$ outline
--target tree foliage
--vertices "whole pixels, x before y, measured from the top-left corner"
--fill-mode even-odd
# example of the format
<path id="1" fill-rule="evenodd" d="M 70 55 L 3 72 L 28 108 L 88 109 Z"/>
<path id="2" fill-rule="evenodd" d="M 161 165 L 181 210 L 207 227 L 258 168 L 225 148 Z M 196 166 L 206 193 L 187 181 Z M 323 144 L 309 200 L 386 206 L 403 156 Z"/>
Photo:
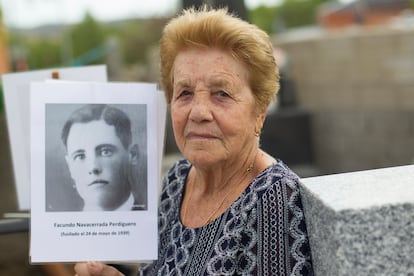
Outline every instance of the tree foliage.
<path id="1" fill-rule="evenodd" d="M 104 48 L 106 46 L 104 45 L 105 39 L 104 32 L 100 24 L 87 12 L 82 22 L 72 27 L 69 36 L 71 44 L 71 53 L 74 58 L 83 56 L 89 52 L 98 49 Z M 101 58 L 91 62 L 93 64 L 102 63 L 105 59 Z"/>
<path id="2" fill-rule="evenodd" d="M 119 43 L 118 51 L 123 65 L 139 64 L 144 65 L 149 63 L 148 56 L 149 49 L 157 46 L 163 28 L 169 18 L 155 18 L 128 20 L 106 23 L 97 22 L 88 12 L 81 23 L 69 26 L 55 28 L 60 31 L 53 36 L 49 35 L 45 37 L 35 34 L 29 34 L 9 33 L 10 49 L 17 49 L 25 54 L 28 60 L 30 69 L 35 69 L 69 65 L 68 60 L 81 57 L 95 49 L 105 50 L 107 40 L 109 36 L 116 37 Z M 316 23 L 315 13 L 320 4 L 329 0 L 283 0 L 281 4 L 273 7 L 261 6 L 249 11 L 248 15 L 249 21 L 257 25 L 268 33 L 277 32 L 284 29 L 309 25 Z M 81 63 L 76 65 L 106 63 L 106 57 L 102 56 L 87 63 Z M 244 2 L 240 0 L 234 1 L 215 0 L 214 3 L 218 4 L 226 2 L 226 4 Z M 231 8 L 232 10 L 243 9 L 235 4 Z"/>
<path id="3" fill-rule="evenodd" d="M 251 22 L 256 25 L 260 28 L 268 33 L 272 33 L 274 31 L 275 25 L 277 21 L 277 8 L 273 7 L 259 6 L 249 12 L 249 17 Z"/>
<path id="4" fill-rule="evenodd" d="M 161 36 L 162 29 L 166 23 L 166 19 L 158 18 L 160 19 L 154 18 L 153 19 L 141 20 L 136 20 L 129 22 L 118 32 L 119 38 L 121 42 L 121 47 L 123 55 L 123 61 L 125 64 L 144 63 L 144 64 L 148 62 L 147 57 L 147 50 L 151 47 L 158 44 L 158 42 Z"/>
<path id="5" fill-rule="evenodd" d="M 279 15 L 283 20 L 287 28 L 299 27 L 302 26 L 316 24 L 316 16 L 317 8 L 323 3 L 330 0 L 285 0 L 279 8 Z"/>
<path id="6" fill-rule="evenodd" d="M 38 39 L 40 40 L 35 40 L 28 42 L 28 47 L 29 51 L 28 58 L 28 62 L 29 68 L 49 68 L 56 65 L 60 64 L 60 44 L 58 41 L 50 39 L 47 40 L 43 39 Z"/>
<path id="7" fill-rule="evenodd" d="M 280 5 L 272 7 L 260 6 L 250 11 L 249 15 L 251 22 L 257 25 L 267 32 L 276 32 L 286 28 L 286 29 L 316 24 L 316 13 L 318 8 L 321 4 L 331 0 L 284 0 Z"/>

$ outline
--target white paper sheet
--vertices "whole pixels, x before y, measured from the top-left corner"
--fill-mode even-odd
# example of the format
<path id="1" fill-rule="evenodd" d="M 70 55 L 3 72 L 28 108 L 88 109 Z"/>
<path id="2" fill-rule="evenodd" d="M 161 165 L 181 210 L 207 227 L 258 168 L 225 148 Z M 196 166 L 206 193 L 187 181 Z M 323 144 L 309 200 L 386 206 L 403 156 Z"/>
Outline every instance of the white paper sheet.
<path id="1" fill-rule="evenodd" d="M 158 184 L 160 180 L 160 167 L 162 152 L 166 107 L 165 102 L 157 90 L 155 84 L 139 83 L 45 82 L 41 83 L 32 83 L 31 90 L 31 225 L 30 254 L 32 263 L 51 262 L 106 261 L 116 262 L 141 261 L 156 259 L 158 242 L 157 220 Z M 60 193 L 50 191 L 50 186 L 58 186 L 72 189 L 70 175 L 63 162 L 64 146 L 59 149 L 60 129 L 70 111 L 87 104 L 107 104 L 123 110 L 130 117 L 133 130 L 133 141 L 140 143 L 140 152 L 146 155 L 146 168 L 147 178 L 145 190 L 147 194 L 145 210 L 133 211 L 75 211 L 68 206 L 52 207 L 67 200 L 71 196 L 69 192 Z M 58 169 L 58 165 L 63 167 Z"/>
<path id="2" fill-rule="evenodd" d="M 18 206 L 19 210 L 29 210 L 30 206 L 30 113 L 29 94 L 31 81 L 41 81 L 52 78 L 53 72 L 58 72 L 60 80 L 94 81 L 107 82 L 106 65 L 98 65 L 96 66 L 91 66 L 67 68 L 61 68 L 6 74 L 2 75 L 3 91 L 5 102 L 5 106 L 12 160 L 17 196 Z"/>

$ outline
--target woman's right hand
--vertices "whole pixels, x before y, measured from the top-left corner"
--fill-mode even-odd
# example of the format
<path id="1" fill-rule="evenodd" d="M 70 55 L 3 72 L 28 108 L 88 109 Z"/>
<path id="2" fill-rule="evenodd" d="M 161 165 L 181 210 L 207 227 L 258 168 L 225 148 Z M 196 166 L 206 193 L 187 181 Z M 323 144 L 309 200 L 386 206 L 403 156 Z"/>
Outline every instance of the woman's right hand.
<path id="1" fill-rule="evenodd" d="M 85 262 L 81 263 L 76 263 L 74 267 L 75 272 L 75 276 L 124 276 L 124 274 L 123 274 L 113 267 L 100 262 Z"/>

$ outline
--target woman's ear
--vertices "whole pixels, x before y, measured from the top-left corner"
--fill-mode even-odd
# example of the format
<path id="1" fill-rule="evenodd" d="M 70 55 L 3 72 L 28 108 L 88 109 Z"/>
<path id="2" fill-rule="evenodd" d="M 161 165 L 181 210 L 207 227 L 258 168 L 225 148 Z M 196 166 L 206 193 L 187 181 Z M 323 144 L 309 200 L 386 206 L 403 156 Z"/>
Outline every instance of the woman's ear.
<path id="1" fill-rule="evenodd" d="M 262 110 L 257 112 L 255 126 L 255 133 L 260 135 L 261 132 L 263 127 L 266 116 L 266 112 L 267 108 L 265 108 Z"/>
<path id="2" fill-rule="evenodd" d="M 137 165 L 139 160 L 139 148 L 138 144 L 134 144 L 129 147 L 129 160 L 130 164 L 135 165 Z"/>

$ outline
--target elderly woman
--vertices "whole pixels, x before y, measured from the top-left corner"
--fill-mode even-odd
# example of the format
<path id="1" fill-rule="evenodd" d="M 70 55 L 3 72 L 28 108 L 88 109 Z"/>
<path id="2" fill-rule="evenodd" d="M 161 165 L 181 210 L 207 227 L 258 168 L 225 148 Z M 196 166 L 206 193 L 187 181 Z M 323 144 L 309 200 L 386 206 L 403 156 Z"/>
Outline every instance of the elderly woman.
<path id="1" fill-rule="evenodd" d="M 229 14 L 224 9 L 216 10 L 205 8 L 199 10 L 190 9 L 175 18 L 165 27 L 160 46 L 162 84 L 171 109 L 171 115 L 176 142 L 185 159 L 177 162 L 169 171 L 164 180 L 159 209 L 159 259 L 141 269 L 143 275 L 311 275 L 312 270 L 305 224 L 298 187 L 298 177 L 280 160 L 276 159 L 260 149 L 259 139 L 269 103 L 274 99 L 279 87 L 278 81 L 279 77 L 271 43 L 267 34 L 256 27 Z M 90 275 L 120 275 L 111 268 L 100 263 L 77 264 L 75 268 L 79 275 L 89 275 L 88 271 L 95 273 Z"/>

